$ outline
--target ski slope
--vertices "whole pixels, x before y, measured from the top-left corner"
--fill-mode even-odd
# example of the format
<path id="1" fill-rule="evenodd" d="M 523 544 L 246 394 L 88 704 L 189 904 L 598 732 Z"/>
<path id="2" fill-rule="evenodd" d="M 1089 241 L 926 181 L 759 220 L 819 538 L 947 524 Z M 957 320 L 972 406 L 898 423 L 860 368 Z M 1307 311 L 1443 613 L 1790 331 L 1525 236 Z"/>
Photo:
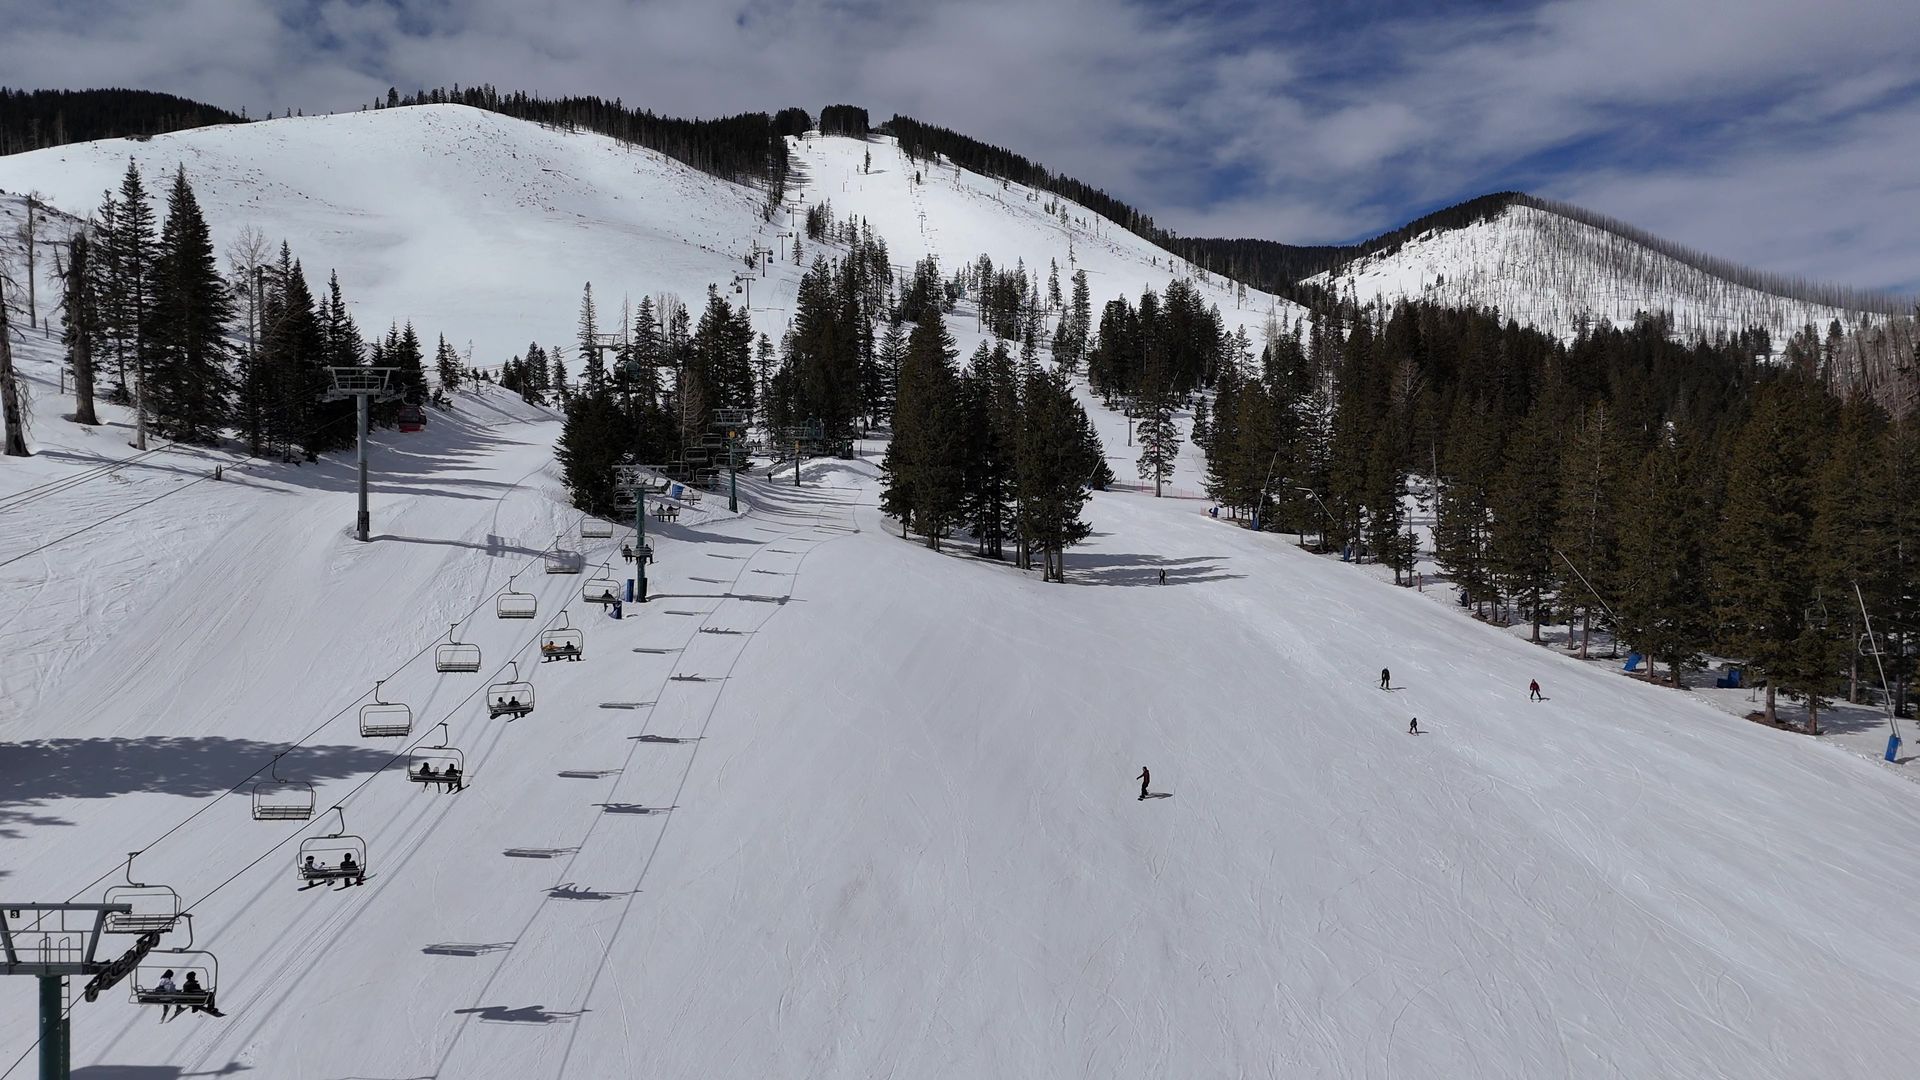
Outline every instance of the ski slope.
<path id="1" fill-rule="evenodd" d="M 1073 271 L 1086 270 L 1096 319 L 1102 303 L 1123 295 L 1134 301 L 1149 287 L 1160 293 L 1177 277 L 1190 280 L 1205 301 L 1218 306 L 1228 332 L 1243 326 L 1256 344 L 1269 316 L 1288 329 L 1308 315 L 1302 306 L 1204 271 L 1078 204 L 1052 193 L 974 173 L 943 159 L 937 164 L 911 161 L 892 137 L 877 135 L 864 139 L 816 134 L 789 139 L 791 158 L 804 181 L 794 208 L 828 202 L 837 218 L 862 217 L 885 239 L 898 271 L 907 275 L 916 261 L 934 255 L 947 275 L 986 254 L 998 269 L 1010 269 L 1023 259 L 1030 279 L 1044 285 L 1051 264 L 1058 264 L 1062 294 L 1070 298 Z M 1046 211 L 1050 204 L 1060 206 L 1066 217 Z"/>
<path id="2" fill-rule="evenodd" d="M 1068 556 L 1068 585 L 903 540 L 876 512 L 875 455 L 745 480 L 741 515 L 703 507 L 651 535 L 655 599 L 617 622 L 579 604 L 580 577 L 543 574 L 538 554 L 559 532 L 581 547 L 554 477 L 551 419 L 497 394 L 466 397 L 419 435 L 380 433 L 372 545 L 352 542 L 346 464 L 252 465 L 203 481 L 207 458 L 167 453 L 0 513 L 0 869 L 10 898 L 97 897 L 133 849 L 140 879 L 174 885 L 194 907 L 198 944 L 219 954 L 221 1018 L 159 1019 L 115 993 L 74 1010 L 80 1076 L 238 1074 L 284 1077 L 812 1076 L 1891 1077 L 1909 1069 L 1898 1034 L 1920 1007 L 1920 951 L 1887 921 L 1920 887 L 1920 787 L 1855 756 L 1552 656 L 1411 593 L 1212 520 L 1197 501 L 1096 494 L 1091 542 Z M 283 771 L 310 777 L 370 849 L 365 887 L 300 891 L 293 869 L 296 838 L 331 827 L 250 821 L 243 781 L 295 738 Z M 436 796 L 397 775 L 394 742 L 361 739 L 352 712 L 383 676 L 385 698 L 412 704 L 421 742 L 441 720 L 467 756 L 469 791 Z M 520 721 L 488 720 L 475 694 L 492 675 L 435 675 L 424 651 L 460 620 L 491 674 L 515 660 L 537 689 L 537 710 Z M 46 411 L 38 475 L 73 477 L 125 427 L 83 438 Z M 32 1045 L 32 986 L 0 979 L 0 1070 Z M 562 609 L 587 638 L 582 662 L 535 663 L 534 634 Z M 491 598 L 513 575 L 541 604 L 532 623 L 494 619 Z M 1099 413 L 1116 472 L 1129 464 L 1119 417 Z M 132 506 L 79 538 L 9 563 L 20 552 Z M 1160 798 L 1135 799 L 1143 763 Z M 618 540 L 583 544 L 596 564 Z"/>
<path id="3" fill-rule="evenodd" d="M 1811 324 L 1823 334 L 1834 319 L 1849 330 L 1889 324 L 1885 317 L 1780 296 L 1729 282 L 1606 230 L 1535 207 L 1514 204 L 1492 217 L 1460 228 L 1429 230 L 1393 250 L 1370 254 L 1307 280 L 1364 303 L 1419 299 L 1450 306 L 1497 307 L 1503 316 L 1570 340 L 1582 323 L 1630 325 L 1639 313 L 1668 312 L 1674 332 L 1685 339 L 1727 337 L 1753 326 L 1765 327 L 1779 350 L 1792 334 Z"/>
<path id="4" fill-rule="evenodd" d="M 524 352 L 530 340 L 572 349 L 583 284 L 593 282 L 602 331 L 617 331 L 621 300 L 672 292 L 697 310 L 710 284 L 729 289 L 753 249 L 781 249 L 751 285 L 754 327 L 777 341 L 788 325 L 803 266 L 792 263 L 788 220 L 763 221 L 764 191 L 708 176 L 660 154 L 588 132 L 567 132 L 463 106 L 427 105 L 195 129 L 139 139 L 103 139 L 0 158 L 0 204 L 18 213 L 19 196 L 33 191 L 58 210 L 84 220 L 119 183 L 130 160 L 141 169 L 160 218 L 172 173 L 184 166 L 223 258 L 240 231 L 256 227 L 276 249 L 284 238 L 318 292 L 336 270 L 349 305 L 365 333 L 411 319 L 429 343 L 440 333 L 483 368 Z M 1052 196 L 948 166 L 928 169 L 920 186 L 894 141 L 815 136 L 791 140 L 799 175 L 788 191 L 792 208 L 830 200 L 837 213 L 865 216 L 886 240 L 902 274 L 929 253 L 950 273 L 984 253 L 1009 267 L 1020 257 L 1043 283 L 1049 259 L 1059 262 L 1063 292 L 1075 268 L 1087 269 L 1095 303 L 1192 276 L 1232 328 L 1244 324 L 1255 341 L 1269 312 L 1284 322 L 1304 316 L 1305 309 L 1251 289 L 1242 301 L 1224 278 L 1198 276 L 1194 267 L 1070 201 L 1068 224 L 1040 209 Z M 42 259 L 41 296 L 58 296 L 52 259 Z M 803 261 L 837 254 L 836 245 L 806 243 Z M 48 222 L 41 235 L 63 241 L 72 224 Z M 872 174 L 860 173 L 861 156 L 871 148 L 876 161 Z"/>

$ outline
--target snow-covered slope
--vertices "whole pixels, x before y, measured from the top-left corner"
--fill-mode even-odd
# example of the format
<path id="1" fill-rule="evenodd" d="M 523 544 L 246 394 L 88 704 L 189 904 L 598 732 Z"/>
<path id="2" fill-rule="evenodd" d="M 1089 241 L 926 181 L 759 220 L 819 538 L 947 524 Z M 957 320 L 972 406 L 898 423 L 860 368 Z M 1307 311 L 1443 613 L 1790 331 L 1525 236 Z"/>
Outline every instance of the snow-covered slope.
<path id="1" fill-rule="evenodd" d="M 530 340 L 567 345 L 573 341 L 582 285 L 592 280 L 608 330 L 617 326 L 619 299 L 670 290 L 697 307 L 708 283 L 728 283 L 761 230 L 762 193 L 700 173 L 658 154 L 589 133 L 570 133 L 462 106 L 441 105 L 295 118 L 171 133 L 144 141 L 107 139 L 0 158 L 0 191 L 40 191 L 54 206 L 85 217 L 109 188 L 116 189 L 130 159 L 139 166 L 163 216 L 165 186 L 176 167 L 185 167 L 223 254 L 240 229 L 256 226 L 275 246 L 284 237 L 318 289 L 334 269 L 363 329 L 383 330 L 390 321 L 412 319 L 427 337 L 444 332 L 459 349 L 472 341 L 476 365 L 494 364 L 524 350 Z M 770 297 L 791 273 L 771 282 Z"/>
<path id="2" fill-rule="evenodd" d="M 1229 330 L 1243 325 L 1257 345 L 1261 326 L 1270 313 L 1286 324 L 1305 316 L 1305 309 L 1272 295 L 1211 275 L 1076 203 L 1047 192 L 977 174 L 945 162 L 935 165 L 910 160 L 892 137 L 875 135 L 867 139 L 815 135 L 789 141 L 797 168 L 806 176 L 803 191 L 807 203 L 829 202 L 836 217 L 861 216 L 886 239 L 893 262 L 906 268 L 927 255 L 935 255 L 948 273 L 984 254 L 1003 270 L 1024 259 L 1029 275 L 1044 284 L 1051 263 L 1058 266 L 1063 292 L 1069 290 L 1072 272 L 1084 268 L 1095 308 L 1121 294 L 1135 300 L 1146 287 L 1161 291 L 1176 277 L 1191 279 L 1206 299 L 1218 305 Z M 871 155 L 871 171 L 862 171 Z"/>
<path id="3" fill-rule="evenodd" d="M 1428 231 L 1391 250 L 1370 255 L 1309 279 L 1362 302 L 1420 298 L 1447 305 L 1497 307 L 1506 316 L 1554 335 L 1571 338 L 1581 321 L 1629 324 L 1639 312 L 1668 312 L 1675 332 L 1687 338 L 1731 334 L 1755 325 L 1767 329 L 1779 349 L 1789 335 L 1811 323 L 1823 332 L 1834 318 L 1850 329 L 1886 318 L 1767 293 L 1719 278 L 1610 231 L 1533 206 L 1516 204 L 1485 220 L 1464 227 Z"/>
<path id="4" fill-rule="evenodd" d="M 557 499 L 550 420 L 493 395 L 467 398 L 419 435 L 379 434 L 373 545 L 352 542 L 346 464 L 245 466 L 211 482 L 205 458 L 172 452 L 82 480 L 126 429 L 103 428 L 89 445 L 48 412 L 31 478 L 72 484 L 0 501 L 0 867 L 9 899 L 97 898 L 130 850 L 140 879 L 174 886 L 194 908 L 197 945 L 219 955 L 221 1018 L 159 1019 L 116 993 L 74 1007 L 75 1061 L 104 1075 L 607 1077 L 1349 1076 L 1878 1078 L 1904 1074 L 1910 1055 L 1895 1033 L 1920 1010 L 1920 951 L 1886 922 L 1920 889 L 1920 787 L 1873 763 L 1560 658 L 1268 536 L 1209 520 L 1195 501 L 1100 493 L 1065 586 L 901 540 L 875 510 L 874 459 L 810 464 L 801 485 L 748 478 L 745 515 L 654 528 L 656 598 L 617 622 L 580 603 L 581 578 L 542 574 L 538 551 L 575 521 Z M 311 779 L 369 849 L 364 888 L 299 890 L 296 841 L 333 825 L 251 821 L 246 785 L 291 740 L 282 772 Z M 397 744 L 438 742 L 438 722 L 467 758 L 469 791 L 433 795 L 398 774 Z M 418 716 L 414 740 L 362 739 L 354 718 L 377 678 Z M 0 1068 L 32 1046 L 33 984 L 0 978 Z M 537 711 L 517 722 L 487 719 L 478 695 L 512 663 L 535 684 Z M 451 622 L 484 652 L 483 675 L 435 674 L 429 651 Z M 581 663 L 537 664 L 535 635 L 562 611 L 587 637 Z M 541 605 L 532 623 L 496 619 L 492 598 L 513 576 Z M 1119 471 L 1124 420 L 1097 413 Z M 1143 763 L 1157 798 L 1135 798 Z M 594 564 L 618 541 L 584 543 Z"/>
<path id="5" fill-rule="evenodd" d="M 273 244 L 286 239 L 318 288 L 335 269 L 357 318 L 370 331 L 410 318 L 429 339 L 441 332 L 484 367 L 523 351 L 529 342 L 571 344 L 582 285 L 592 281 L 605 329 L 615 328 L 620 299 L 672 291 L 696 308 L 710 283 L 727 288 L 753 248 L 782 247 L 790 221 L 763 222 L 764 192 L 702 174 L 668 158 L 591 133 L 562 131 L 462 106 L 441 104 L 180 131 L 146 140 L 107 139 L 0 158 L 0 192 L 39 192 L 52 206 L 84 218 L 134 161 L 159 199 L 174 169 L 184 166 L 223 252 L 242 228 L 257 227 Z M 1050 260 L 1058 261 L 1064 290 L 1075 267 L 1088 270 L 1095 303 L 1189 275 L 1220 305 L 1229 326 L 1246 325 L 1253 336 L 1269 311 L 1290 320 L 1302 309 L 1251 289 L 1242 296 L 1223 278 L 1205 279 L 1184 262 L 1069 201 L 1067 223 L 1041 209 L 1055 197 L 950 167 L 925 168 L 926 184 L 912 184 L 912 169 L 892 140 L 815 137 L 793 141 L 802 177 L 790 190 L 793 207 L 829 200 L 837 213 L 862 215 L 880 232 L 903 271 L 924 254 L 936 254 L 948 272 L 984 253 L 1009 266 L 1021 258 L 1043 281 Z M 755 325 L 777 339 L 786 326 L 801 267 L 781 256 L 752 284 Z M 859 170 L 868 149 L 875 158 L 871 175 Z M 833 249 L 814 244 L 805 261 Z"/>

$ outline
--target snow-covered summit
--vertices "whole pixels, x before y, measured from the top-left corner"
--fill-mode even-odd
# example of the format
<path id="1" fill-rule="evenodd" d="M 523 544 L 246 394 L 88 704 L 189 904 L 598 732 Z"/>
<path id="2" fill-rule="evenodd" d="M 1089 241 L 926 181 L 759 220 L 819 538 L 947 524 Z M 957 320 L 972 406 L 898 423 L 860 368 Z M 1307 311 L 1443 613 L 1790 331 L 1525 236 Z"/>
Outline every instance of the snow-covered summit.
<path id="1" fill-rule="evenodd" d="M 1769 331 L 1777 349 L 1787 337 L 1810 323 L 1824 330 L 1833 319 L 1849 329 L 1884 321 L 1884 316 L 1764 291 L 1703 270 L 1624 234 L 1520 201 L 1497 213 L 1459 228 L 1429 230 L 1387 250 L 1372 253 L 1308 279 L 1360 302 L 1423 299 L 1451 306 L 1497 307 L 1504 316 L 1567 339 L 1585 322 L 1630 323 L 1640 312 L 1670 314 L 1674 333 L 1686 337 L 1714 337 L 1759 325 Z"/>

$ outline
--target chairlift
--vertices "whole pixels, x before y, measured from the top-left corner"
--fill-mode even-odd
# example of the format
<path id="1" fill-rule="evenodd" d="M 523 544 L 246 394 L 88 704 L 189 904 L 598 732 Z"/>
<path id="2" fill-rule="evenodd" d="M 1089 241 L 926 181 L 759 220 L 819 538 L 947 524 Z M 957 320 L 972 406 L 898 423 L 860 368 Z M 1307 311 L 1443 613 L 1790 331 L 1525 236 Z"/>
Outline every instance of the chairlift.
<path id="1" fill-rule="evenodd" d="M 405 737 L 412 732 L 412 715 L 409 705 L 397 702 L 389 703 L 381 699 L 380 690 L 383 680 L 376 683 L 373 701 L 361 707 L 359 714 L 359 724 L 362 737 L 371 738 Z"/>
<path id="2" fill-rule="evenodd" d="M 218 966 L 216 957 L 208 951 L 192 949 L 191 915 L 181 915 L 188 932 L 184 947 L 151 950 L 138 961 L 130 975 L 130 1000 L 136 1004 L 214 1010 L 218 986 Z"/>
<path id="3" fill-rule="evenodd" d="M 441 673 L 478 673 L 481 663 L 481 652 L 478 645 L 458 642 L 454 634 L 457 624 L 450 624 L 449 640 L 437 646 L 435 652 L 435 670 Z"/>
<path id="4" fill-rule="evenodd" d="M 589 579 L 583 584 L 582 595 L 585 601 L 606 605 L 611 605 L 620 599 L 622 585 L 614 576 L 609 563 L 603 563 L 600 574 Z"/>
<path id="5" fill-rule="evenodd" d="M 583 567 L 583 559 L 580 553 L 565 549 L 558 536 L 553 546 L 545 554 L 545 571 L 550 574 L 579 574 Z"/>
<path id="6" fill-rule="evenodd" d="M 542 662 L 561 660 L 579 661 L 583 656 L 584 642 L 582 630 L 571 627 L 566 613 L 563 609 L 556 624 L 544 629 L 540 637 L 540 652 Z"/>
<path id="7" fill-rule="evenodd" d="M 613 523 L 601 519 L 589 517 L 583 520 L 581 528 L 581 535 L 583 539 L 607 539 L 613 536 Z"/>
<path id="8" fill-rule="evenodd" d="M 279 777 L 277 771 L 278 763 L 285 751 L 274 756 L 269 780 L 256 783 L 252 791 L 252 816 L 254 820 L 274 821 L 279 820 L 308 820 L 315 809 L 315 789 L 310 782 L 289 780 Z"/>
<path id="9" fill-rule="evenodd" d="M 367 876 L 368 866 L 366 843 L 362 838 L 345 833 L 344 810 L 337 804 L 331 811 L 339 814 L 339 830 L 329 834 L 309 837 L 301 842 L 295 858 L 296 874 L 302 882 L 321 883 L 334 880 L 357 882 Z"/>
<path id="10" fill-rule="evenodd" d="M 496 606 L 497 618 L 508 619 L 524 619 L 534 617 L 537 611 L 537 598 L 534 594 L 518 592 L 513 589 L 514 578 L 510 576 L 507 590 L 498 595 Z"/>
<path id="11" fill-rule="evenodd" d="M 108 905 L 126 904 L 132 908 L 130 912 L 108 912 L 103 917 L 102 932 L 114 934 L 165 933 L 173 929 L 182 916 L 181 901 L 176 891 L 169 887 L 148 885 L 137 881 L 132 877 L 132 863 L 139 852 L 130 852 L 127 858 L 125 870 L 126 884 L 108 887 L 102 901 Z"/>
<path id="12" fill-rule="evenodd" d="M 489 718 L 497 718 L 504 715 L 516 720 L 533 711 L 535 696 L 532 684 L 518 679 L 517 662 L 509 663 L 514 675 L 512 679 L 491 684 L 487 688 L 486 698 Z"/>
<path id="13" fill-rule="evenodd" d="M 417 746 L 409 753 L 406 769 L 406 776 L 409 782 L 421 784 L 423 790 L 430 785 L 436 785 L 457 793 L 472 782 L 461 750 L 447 745 L 449 727 L 444 721 L 438 725 L 441 731 L 441 740 L 437 746 Z"/>

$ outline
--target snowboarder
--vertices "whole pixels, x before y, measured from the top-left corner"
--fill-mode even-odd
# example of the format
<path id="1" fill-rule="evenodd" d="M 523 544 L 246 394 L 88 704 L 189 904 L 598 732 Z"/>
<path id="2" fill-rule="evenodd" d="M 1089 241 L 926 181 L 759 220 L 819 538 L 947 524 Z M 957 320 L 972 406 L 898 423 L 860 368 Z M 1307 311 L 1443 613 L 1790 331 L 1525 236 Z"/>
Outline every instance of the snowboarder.
<path id="1" fill-rule="evenodd" d="M 1542 694 L 1540 685 L 1537 680 L 1532 680 L 1529 687 L 1530 701 L 1540 701 L 1544 700 Z"/>
<path id="2" fill-rule="evenodd" d="M 456 793 L 462 790 L 462 781 L 459 769 L 457 765 L 449 763 L 442 776 L 444 783 L 448 785 L 449 791 Z"/>
<path id="3" fill-rule="evenodd" d="M 610 614 L 611 618 L 618 620 L 622 619 L 622 602 L 616 598 L 612 603 L 610 609 Z"/>
<path id="4" fill-rule="evenodd" d="M 1146 766 L 1143 765 L 1142 770 L 1138 778 L 1141 782 L 1141 789 L 1139 797 L 1139 801 L 1144 801 L 1148 795 L 1148 786 L 1150 782 L 1150 773 Z"/>
<path id="5" fill-rule="evenodd" d="M 1381 690 L 1390 690 L 1390 673 L 1389 669 L 1383 668 L 1380 675 L 1380 681 L 1379 686 Z"/>
<path id="6" fill-rule="evenodd" d="M 365 878 L 364 872 L 354 859 L 351 853 L 347 853 L 342 856 L 340 867 L 343 882 L 342 889 L 356 885 L 363 885 Z"/>
<path id="7" fill-rule="evenodd" d="M 1409 734 L 1417 735 L 1421 733 L 1418 727 L 1417 717 L 1410 719 L 1408 731 Z"/>

